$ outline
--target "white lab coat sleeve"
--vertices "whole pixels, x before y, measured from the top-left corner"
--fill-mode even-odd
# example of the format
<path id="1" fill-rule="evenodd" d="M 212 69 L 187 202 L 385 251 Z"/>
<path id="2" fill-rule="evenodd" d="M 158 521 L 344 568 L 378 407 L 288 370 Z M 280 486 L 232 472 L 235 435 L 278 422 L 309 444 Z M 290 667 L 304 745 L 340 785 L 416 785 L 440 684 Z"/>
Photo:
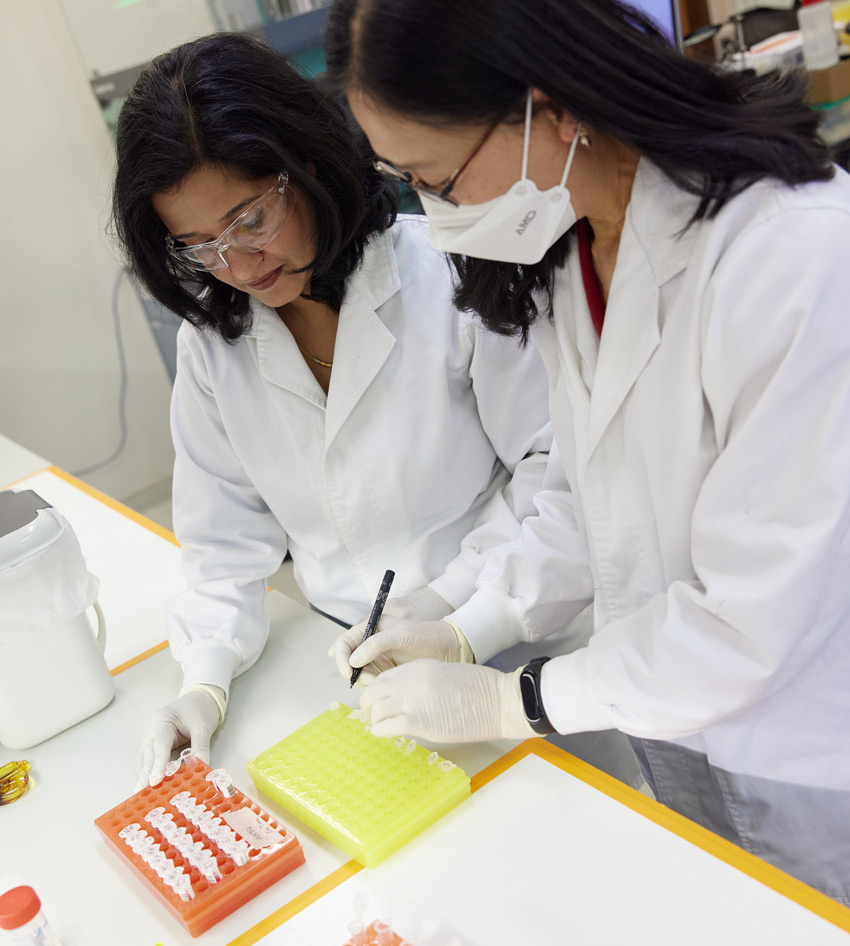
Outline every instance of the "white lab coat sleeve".
<path id="1" fill-rule="evenodd" d="M 589 604 L 593 596 L 593 583 L 585 545 L 576 521 L 573 496 L 566 478 L 556 443 L 553 441 L 541 489 L 533 498 L 534 514 L 525 518 L 515 539 L 491 550 L 487 555 L 476 584 L 476 591 L 467 603 L 459 607 L 451 617 L 467 638 L 479 664 L 521 641 L 534 642 L 562 629 Z"/>
<path id="2" fill-rule="evenodd" d="M 847 538 L 850 519 L 850 333 L 843 254 L 850 243 L 850 214 L 826 208 L 816 212 L 793 208 L 738 235 L 718 261 L 703 300 L 701 378 L 719 452 L 702 483 L 693 508 L 691 550 L 695 579 L 676 581 L 638 610 L 599 629 L 585 649 L 550 661 L 542 675 L 542 701 L 553 724 L 563 733 L 615 727 L 634 736 L 668 740 L 693 735 L 773 696 L 815 657 L 830 634 L 845 633 L 846 606 L 836 607 L 836 589 L 847 589 Z"/>
<path id="3" fill-rule="evenodd" d="M 478 319 L 470 319 L 466 327 L 471 349 L 469 372 L 481 424 L 497 456 L 510 475 L 509 481 L 492 495 L 477 517 L 473 529 L 462 539 L 460 552 L 429 586 L 455 608 L 472 597 L 487 552 L 515 538 L 519 533 L 522 520 L 534 513 L 534 496 L 541 490 L 553 434 L 548 414 L 548 381 L 544 365 L 536 346 L 531 342 L 523 348 L 516 339 L 500 336 L 485 329 Z"/>
<path id="4" fill-rule="evenodd" d="M 287 536 L 252 484 L 232 446 L 220 414 L 204 360 L 204 347 L 210 341 L 191 337 L 196 330 L 186 325 L 178 335 L 178 365 L 171 410 L 172 433 L 176 455 L 173 485 L 174 530 L 182 548 L 182 561 L 188 589 L 168 603 L 167 618 L 170 646 L 184 673 L 184 685 L 203 683 L 221 687 L 227 694 L 231 679 L 253 665 L 261 653 L 268 636 L 268 622 L 263 609 L 267 578 L 278 568 L 287 550 Z"/>

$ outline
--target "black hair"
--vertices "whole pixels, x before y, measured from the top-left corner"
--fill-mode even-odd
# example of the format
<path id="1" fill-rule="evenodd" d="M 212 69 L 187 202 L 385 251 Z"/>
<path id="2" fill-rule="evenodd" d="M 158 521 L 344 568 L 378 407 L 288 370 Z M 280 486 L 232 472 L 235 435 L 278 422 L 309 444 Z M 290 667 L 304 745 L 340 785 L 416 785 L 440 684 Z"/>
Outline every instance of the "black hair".
<path id="1" fill-rule="evenodd" d="M 281 55 L 256 38 L 240 33 L 218 33 L 182 45 L 160 56 L 142 71 L 123 104 L 117 124 L 117 168 L 113 193 L 112 222 L 119 242 L 137 278 L 163 306 L 200 328 L 211 328 L 230 341 L 239 337 L 250 325 L 250 295 L 221 282 L 209 273 L 188 269 L 168 254 L 165 241 L 167 230 L 152 207 L 152 196 L 175 188 L 191 173 L 204 166 L 218 166 L 248 180 L 259 180 L 287 170 L 289 179 L 310 202 L 316 219 L 317 247 L 315 258 L 305 269 L 311 271 L 310 297 L 339 310 L 346 280 L 358 264 L 369 237 L 391 226 L 395 218 L 396 188 L 374 171 L 370 146 L 338 98 L 295 70 Z"/>
<path id="2" fill-rule="evenodd" d="M 375 102 L 424 123 L 436 125 L 483 125 L 522 114 L 528 88 L 535 86 L 589 127 L 607 133 L 646 157 L 679 186 L 700 198 L 691 223 L 714 216 L 729 199 L 762 178 L 774 177 L 790 185 L 832 177 L 828 148 L 817 135 L 818 114 L 804 103 L 805 78 L 792 74 L 760 77 L 728 71 L 682 57 L 645 14 L 614 0 L 336 0 L 330 16 L 327 41 L 329 82 L 340 90 L 358 89 Z M 453 257 L 459 280 L 455 300 L 461 308 L 476 311 L 492 330 L 524 336 L 538 314 L 535 293 L 551 318 L 551 295 L 555 274 L 567 258 L 568 238 L 565 234 L 533 267 Z"/>

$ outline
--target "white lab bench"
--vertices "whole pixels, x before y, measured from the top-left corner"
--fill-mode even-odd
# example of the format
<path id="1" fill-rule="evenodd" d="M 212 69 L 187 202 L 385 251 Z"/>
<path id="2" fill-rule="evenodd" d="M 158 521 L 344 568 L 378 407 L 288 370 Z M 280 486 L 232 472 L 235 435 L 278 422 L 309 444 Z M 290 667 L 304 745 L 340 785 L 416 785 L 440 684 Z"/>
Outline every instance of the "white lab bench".
<path id="1" fill-rule="evenodd" d="M 535 739 L 513 750 L 511 741 L 447 747 L 440 750 L 474 776 L 472 797 L 374 870 L 360 870 L 345 854 L 253 788 L 244 763 L 336 701 L 352 703 L 352 693 L 326 654 L 339 627 L 275 591 L 266 598 L 271 627 L 269 642 L 256 666 L 233 682 L 228 719 L 213 740 L 213 764 L 228 769 L 237 787 L 290 828 L 302 843 L 307 862 L 198 938 L 206 946 L 337 946 L 345 941 L 358 891 L 393 914 L 395 927 L 418 946 L 499 946 L 516 943 L 671 944 L 742 946 L 769 941 L 775 946 L 850 946 L 850 911 L 608 777 Z M 116 699 L 100 713 L 28 751 L 0 748 L 0 764 L 23 756 L 32 764 L 33 786 L 22 799 L 0 810 L 0 878 L 12 874 L 33 885 L 63 946 L 174 946 L 194 941 L 103 842 L 92 821 L 131 795 L 144 720 L 178 692 L 181 673 L 168 652 L 156 646 L 162 628 L 138 617 L 161 611 L 180 572 L 168 534 L 53 468 L 44 473 L 45 462 L 0 438 L 0 484 L 24 477 L 49 492 L 75 527 L 94 572 L 100 570 L 102 603 L 109 604 L 110 635 L 137 648 L 138 659 L 113 656 Z"/>
<path id="2" fill-rule="evenodd" d="M 104 843 L 93 824 L 94 819 L 132 794 L 135 781 L 135 762 L 145 720 L 156 709 L 173 699 L 181 684 L 181 673 L 168 651 L 158 652 L 115 675 L 116 699 L 100 713 L 28 751 L 0 748 L 0 764 L 22 757 L 31 762 L 34 787 L 19 801 L 0 810 L 0 877 L 15 873 L 35 887 L 63 946 L 153 946 L 160 941 L 166 946 L 191 942 L 191 937 L 150 895 Z M 331 700 L 351 701 L 351 692 L 326 653 L 339 631 L 336 625 L 276 592 L 269 592 L 267 608 L 273 626 L 269 642 L 257 666 L 233 682 L 228 719 L 213 740 L 213 763 L 230 771 L 236 785 L 293 830 L 304 848 L 307 863 L 207 932 L 198 940 L 210 946 L 223 946 L 347 862 L 349 857 L 255 791 L 244 763 L 325 709 Z M 449 754 L 470 774 L 479 770 L 512 746 L 507 742 L 467 746 Z"/>

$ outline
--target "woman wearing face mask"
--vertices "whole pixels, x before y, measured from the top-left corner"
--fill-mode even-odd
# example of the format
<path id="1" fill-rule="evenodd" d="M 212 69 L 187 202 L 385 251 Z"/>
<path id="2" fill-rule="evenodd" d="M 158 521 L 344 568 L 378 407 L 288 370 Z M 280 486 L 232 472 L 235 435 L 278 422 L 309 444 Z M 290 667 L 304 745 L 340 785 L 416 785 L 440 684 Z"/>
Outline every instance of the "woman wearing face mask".
<path id="1" fill-rule="evenodd" d="M 379 675 L 361 698 L 378 735 L 404 734 L 446 741 L 618 728 L 630 736 L 658 799 L 844 902 L 850 904 L 850 582 L 850 322 L 844 271 L 850 239 L 850 179 L 829 160 L 796 77 L 756 79 L 717 71 L 679 56 L 644 17 L 612 0 L 337 0 L 329 23 L 329 63 L 386 171 L 420 189 L 436 247 L 456 253 L 457 299 L 498 331 L 535 329 L 550 378 L 550 409 L 555 437 L 544 506 L 523 524 L 521 536 L 488 559 L 473 597 L 452 615 L 479 663 L 516 640 L 541 638 L 592 601 L 595 629 L 587 647 L 507 676 L 486 667 L 414 659 L 395 639 L 403 627 L 380 632 L 355 652 L 346 637 L 336 647 L 339 664 L 402 664 Z"/>
<path id="2" fill-rule="evenodd" d="M 174 520 L 189 588 L 168 607 L 170 645 L 185 674 L 182 694 L 149 721 L 139 762 L 141 781 L 159 782 L 173 746 L 190 739 L 197 754 L 208 758 L 210 736 L 224 716 L 230 680 L 257 661 L 269 630 L 262 608 L 266 582 L 289 550 L 303 594 L 317 608 L 347 626 L 369 612 L 386 568 L 397 572 L 387 614 L 421 618 L 440 618 L 469 597 L 485 550 L 515 535 L 541 483 L 551 436 L 546 409 L 546 375 L 536 350 L 490 333 L 452 305 L 450 267 L 430 244 L 422 217 L 395 219 L 395 188 L 372 167 L 371 151 L 335 98 L 296 72 L 274 51 L 245 35 L 217 34 L 174 49 L 145 69 L 125 102 L 118 122 L 114 217 L 118 236 L 138 278 L 156 299 L 185 320 L 178 337 L 178 365 L 171 416 L 175 449 Z"/>

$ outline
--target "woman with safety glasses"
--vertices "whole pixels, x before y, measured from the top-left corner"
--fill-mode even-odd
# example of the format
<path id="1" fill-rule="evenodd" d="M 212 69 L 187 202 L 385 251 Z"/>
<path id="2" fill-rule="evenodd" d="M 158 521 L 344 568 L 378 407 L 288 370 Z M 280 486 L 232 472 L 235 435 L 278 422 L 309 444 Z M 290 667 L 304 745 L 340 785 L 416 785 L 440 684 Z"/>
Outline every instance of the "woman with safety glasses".
<path id="1" fill-rule="evenodd" d="M 208 759 L 210 737 L 224 716 L 231 678 L 256 662 L 269 632 L 262 604 L 268 578 L 290 552 L 297 581 L 311 605 L 347 626 L 368 614 L 386 568 L 397 573 L 387 617 L 441 619 L 471 595 L 485 550 L 515 535 L 540 486 L 550 443 L 545 372 L 534 349 L 492 334 L 452 304 L 451 274 L 445 259 L 430 247 L 424 218 L 395 218 L 395 187 L 374 169 L 371 150 L 335 98 L 293 70 L 278 53 L 245 35 L 218 34 L 175 48 L 146 67 L 127 97 L 118 122 L 113 218 L 122 247 L 140 281 L 159 302 L 182 318 L 171 419 L 175 449 L 174 520 L 189 588 L 168 607 L 170 645 L 185 674 L 181 696 L 150 719 L 139 759 L 140 779 L 160 782 L 173 746 L 190 738 L 195 751 Z M 447 653 L 457 640 L 451 626 L 443 624 Z"/>

